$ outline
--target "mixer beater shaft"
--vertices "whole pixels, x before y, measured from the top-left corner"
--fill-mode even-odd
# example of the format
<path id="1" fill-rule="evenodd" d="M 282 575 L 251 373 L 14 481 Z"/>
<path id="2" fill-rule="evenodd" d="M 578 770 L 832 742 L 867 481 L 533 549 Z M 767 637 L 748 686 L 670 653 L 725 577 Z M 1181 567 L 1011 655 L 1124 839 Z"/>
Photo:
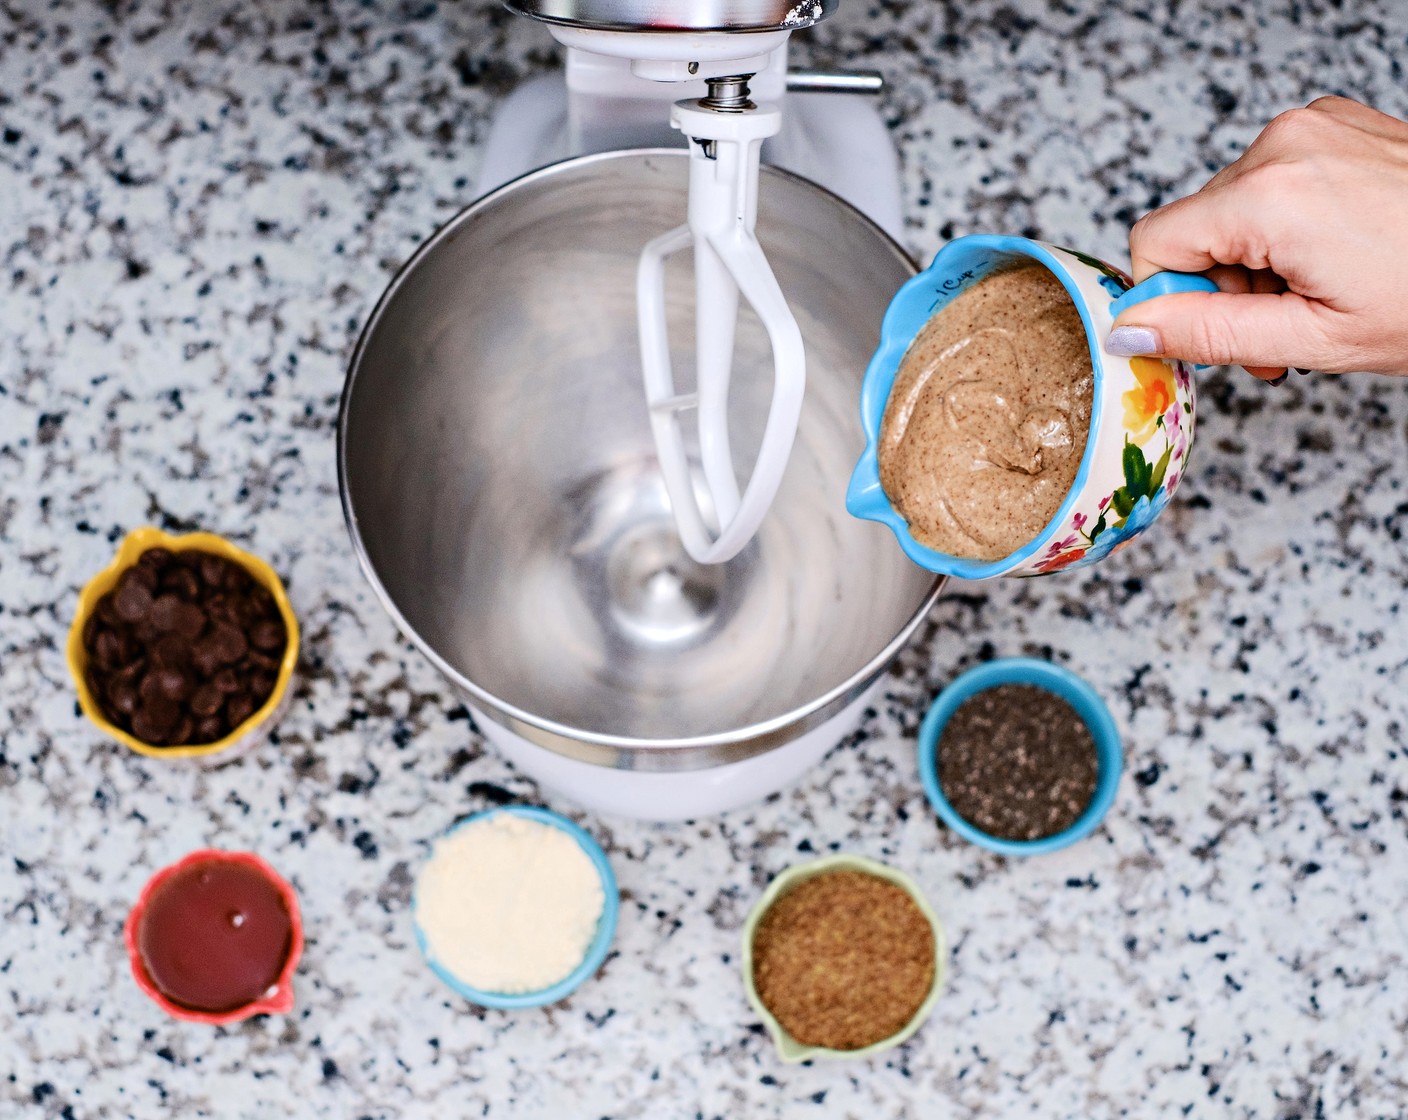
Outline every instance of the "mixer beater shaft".
<path id="1" fill-rule="evenodd" d="M 736 555 L 755 534 L 780 486 L 795 436 L 805 387 L 805 357 L 801 333 L 755 234 L 761 141 L 779 132 L 782 115 L 776 106 L 751 102 L 747 74 L 708 78 L 706 97 L 674 103 L 670 122 L 691 140 L 688 223 L 652 240 L 642 251 L 637 278 L 638 314 L 643 373 L 653 435 L 677 527 L 687 552 L 700 563 L 722 563 Z M 761 444 L 748 484 L 740 494 L 729 439 L 727 405 L 740 294 L 753 306 L 767 333 L 773 350 L 774 388 Z M 696 393 L 680 394 L 675 389 L 666 327 L 664 269 L 667 257 L 692 245 L 694 253 Z M 713 517 L 707 517 L 686 455 L 680 413 L 696 409 L 704 488 Z"/>

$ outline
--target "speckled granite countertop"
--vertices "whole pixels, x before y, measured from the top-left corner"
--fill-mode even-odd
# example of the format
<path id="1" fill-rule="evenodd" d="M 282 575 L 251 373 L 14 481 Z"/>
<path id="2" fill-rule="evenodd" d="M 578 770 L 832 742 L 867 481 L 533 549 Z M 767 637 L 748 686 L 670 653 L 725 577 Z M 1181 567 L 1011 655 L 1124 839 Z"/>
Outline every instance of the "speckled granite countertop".
<path id="1" fill-rule="evenodd" d="M 544 30 L 485 1 L 341 0 L 321 3 L 14 2 L 0 15 L 0 896 L 0 1116 L 493 1117 L 1399 1116 L 1408 1112 L 1408 772 L 1408 630 L 1398 616 L 1408 582 L 1408 387 L 1379 379 L 1299 379 L 1275 389 L 1217 371 L 1206 376 L 1194 468 L 1158 529 L 1093 573 L 955 589 L 890 677 L 883 706 L 799 787 L 753 809 L 677 828 L 581 817 L 609 847 L 625 893 L 617 951 L 600 978 L 559 1008 L 517 1015 L 477 1011 L 448 994 L 418 960 L 408 935 L 408 886 L 427 839 L 468 809 L 537 792 L 484 747 L 438 674 L 399 636 L 355 567 L 337 502 L 332 440 L 337 397 L 354 336 L 394 267 L 468 199 L 484 134 L 504 91 L 558 59 Z M 1120 258 L 1127 225 L 1144 209 L 1197 187 L 1275 112 L 1335 89 L 1407 116 L 1408 10 L 1394 0 L 848 1 L 833 22 L 798 38 L 794 61 L 879 66 L 891 81 L 883 106 L 902 152 L 911 245 L 924 256 L 957 232 L 1027 231 Z M 307 638 L 300 688 L 275 747 L 214 771 L 155 765 L 106 742 L 77 715 L 61 650 L 76 591 L 127 529 L 146 522 L 222 530 L 268 557 L 285 576 Z M 948 924 L 951 982 L 931 1023 L 903 1049 L 859 1066 L 782 1067 L 743 1000 L 734 961 L 742 916 L 770 875 L 803 853 L 838 847 L 887 859 L 916 873 Z M 1127 773 L 1114 812 L 1094 838 L 1060 855 L 1018 863 L 987 856 L 939 830 L 922 800 L 911 756 L 919 714 L 938 687 L 975 659 L 1021 652 L 1067 663 L 1101 687 L 1127 737 Z M 166 1021 L 130 981 L 118 930 L 148 872 L 202 844 L 257 848 L 295 881 L 310 924 L 295 1013 L 218 1031 Z"/>

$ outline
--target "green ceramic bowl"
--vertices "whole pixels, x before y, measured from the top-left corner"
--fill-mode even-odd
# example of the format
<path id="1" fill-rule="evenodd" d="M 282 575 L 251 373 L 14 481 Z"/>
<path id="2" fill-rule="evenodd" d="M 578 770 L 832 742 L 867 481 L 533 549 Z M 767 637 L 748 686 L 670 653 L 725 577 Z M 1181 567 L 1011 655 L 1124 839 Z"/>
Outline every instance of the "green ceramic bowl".
<path id="1" fill-rule="evenodd" d="M 942 925 L 920 890 L 909 876 L 885 865 L 861 856 L 838 854 L 790 867 L 774 878 L 750 914 L 743 929 L 742 968 L 747 1000 L 766 1026 L 783 1061 L 793 1063 L 817 1059 L 851 1059 L 866 1058 L 897 1046 L 911 1037 L 930 1014 L 941 992 L 946 972 L 946 944 Z M 844 870 L 862 872 L 895 884 L 907 892 L 931 925 L 935 941 L 935 974 L 930 992 L 907 1024 L 894 1035 L 863 1048 L 852 1050 L 836 1050 L 803 1044 L 793 1039 L 765 1006 L 757 993 L 753 978 L 753 940 L 761 918 L 781 896 L 808 879 L 824 873 Z"/>

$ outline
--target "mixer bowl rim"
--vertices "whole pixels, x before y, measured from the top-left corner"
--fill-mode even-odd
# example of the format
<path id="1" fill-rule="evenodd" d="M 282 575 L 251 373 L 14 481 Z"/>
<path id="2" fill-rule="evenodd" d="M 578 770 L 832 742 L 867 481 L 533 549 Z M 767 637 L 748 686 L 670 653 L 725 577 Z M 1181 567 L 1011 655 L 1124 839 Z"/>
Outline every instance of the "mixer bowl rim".
<path id="1" fill-rule="evenodd" d="M 381 581 L 365 547 L 349 491 L 346 430 L 351 397 L 369 342 L 384 313 L 421 262 L 502 197 L 539 179 L 547 179 L 591 164 L 643 158 L 689 159 L 687 150 L 672 148 L 634 148 L 575 156 L 536 168 L 475 199 L 435 230 L 397 270 L 362 327 L 350 360 L 339 402 L 336 453 L 339 494 L 347 528 L 360 566 L 376 596 L 401 631 L 470 701 L 537 745 L 569 757 L 582 756 L 563 747 L 563 741 L 587 745 L 615 756 L 643 752 L 653 755 L 719 753 L 718 762 L 733 761 L 765 752 L 826 721 L 870 686 L 900 652 L 932 610 L 948 579 L 938 575 L 911 617 L 878 653 L 843 681 L 817 697 L 775 717 L 729 730 L 682 738 L 637 738 L 577 728 L 533 713 L 497 697 L 449 664 L 402 614 Z M 851 211 L 853 217 L 868 226 L 913 274 L 918 271 L 917 262 L 874 221 L 832 191 L 809 179 L 783 169 L 763 165 L 762 174 L 793 180 Z"/>

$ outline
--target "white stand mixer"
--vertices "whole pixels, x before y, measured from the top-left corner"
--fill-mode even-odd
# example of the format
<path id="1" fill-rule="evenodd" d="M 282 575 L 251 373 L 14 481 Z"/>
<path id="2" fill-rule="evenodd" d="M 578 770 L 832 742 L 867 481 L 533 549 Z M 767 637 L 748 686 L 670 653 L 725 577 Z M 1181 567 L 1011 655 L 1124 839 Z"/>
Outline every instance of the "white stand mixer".
<path id="1" fill-rule="evenodd" d="M 897 162 L 886 128 L 861 92 L 879 90 L 879 75 L 786 71 L 789 34 L 829 16 L 838 0 L 833 0 L 556 0 L 503 0 L 510 9 L 547 22 L 551 33 L 567 47 L 566 71 L 521 85 L 502 105 L 485 148 L 479 183 L 482 194 L 546 163 L 595 152 L 679 144 L 670 127 L 687 137 L 691 157 L 688 211 L 683 224 L 652 239 L 643 250 L 638 277 L 638 313 L 643 378 L 660 466 L 682 544 L 700 563 L 725 563 L 753 537 L 778 490 L 792 446 L 806 385 L 803 338 L 754 234 L 760 159 L 811 179 L 851 203 L 898 241 L 901 225 Z M 754 308 L 773 349 L 773 393 L 761 444 L 746 487 L 739 486 L 729 439 L 727 405 L 740 294 Z M 675 385 L 665 324 L 664 264 L 669 255 L 693 247 L 695 294 L 695 389 L 681 392 Z M 692 470 L 680 421 L 687 412 L 696 412 L 701 472 Z"/>
<path id="2" fill-rule="evenodd" d="M 860 445 L 855 406 L 888 299 L 915 271 L 901 247 L 897 163 L 886 128 L 860 91 L 877 88 L 875 76 L 787 73 L 789 34 L 827 15 L 832 0 L 617 0 L 506 0 L 509 7 L 544 20 L 566 47 L 566 71 L 529 82 L 502 103 L 480 167 L 483 194 L 421 246 L 376 306 L 352 359 L 339 416 L 339 485 L 360 563 L 398 624 L 459 689 L 483 734 L 510 763 L 546 788 L 599 812 L 655 821 L 699 818 L 756 800 L 793 782 L 860 724 L 897 652 L 923 622 L 942 585 L 841 505 Z"/>

